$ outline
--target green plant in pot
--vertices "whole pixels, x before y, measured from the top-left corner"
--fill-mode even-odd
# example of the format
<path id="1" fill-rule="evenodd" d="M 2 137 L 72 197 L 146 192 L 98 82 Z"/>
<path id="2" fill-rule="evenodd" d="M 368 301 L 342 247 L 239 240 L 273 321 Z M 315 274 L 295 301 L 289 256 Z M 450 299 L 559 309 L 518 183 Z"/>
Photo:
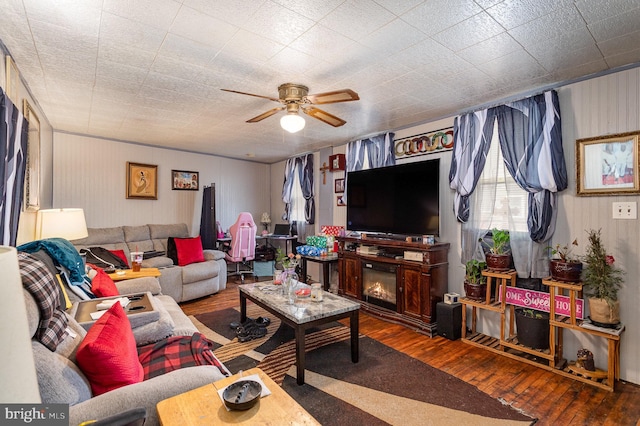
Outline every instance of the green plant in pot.
<path id="1" fill-rule="evenodd" d="M 579 282 L 583 266 L 579 258 L 572 253 L 572 246 L 578 246 L 577 238 L 570 244 L 564 244 L 566 245 L 557 244 L 553 247 L 549 247 L 551 250 L 552 257 L 550 261 L 550 272 L 553 279 L 558 281 L 571 282 Z"/>
<path id="2" fill-rule="evenodd" d="M 615 258 L 607 254 L 602 242 L 600 229 L 596 230 L 587 230 L 589 244 L 583 259 L 586 264 L 584 269 L 583 282 L 589 305 L 590 318 L 594 324 L 615 325 L 620 322 L 618 292 L 623 283 L 624 271 L 614 266 Z"/>
<path id="3" fill-rule="evenodd" d="M 487 288 L 486 277 L 482 275 L 482 271 L 487 268 L 487 263 L 473 259 L 466 262 L 465 267 L 465 277 L 464 288 L 466 297 L 474 300 L 483 301 L 485 300 Z"/>
<path id="4" fill-rule="evenodd" d="M 549 348 L 549 333 L 550 329 L 549 322 L 550 317 L 548 313 L 529 308 L 515 308 L 515 314 L 518 343 L 531 348 L 544 350 Z"/>
<path id="5" fill-rule="evenodd" d="M 500 271 L 507 270 L 511 267 L 511 254 L 509 242 L 510 242 L 510 236 L 508 231 L 494 228 L 491 232 L 492 236 L 491 239 L 492 243 L 489 248 L 489 252 L 485 255 L 488 268 Z"/>

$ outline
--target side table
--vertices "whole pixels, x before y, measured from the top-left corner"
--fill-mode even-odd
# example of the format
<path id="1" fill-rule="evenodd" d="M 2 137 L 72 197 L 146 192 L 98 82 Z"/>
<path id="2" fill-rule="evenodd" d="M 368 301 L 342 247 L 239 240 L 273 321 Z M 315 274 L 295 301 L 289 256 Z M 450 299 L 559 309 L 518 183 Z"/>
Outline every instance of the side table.
<path id="1" fill-rule="evenodd" d="M 330 264 L 338 262 L 338 255 L 335 253 L 324 256 L 301 256 L 301 265 L 302 281 L 306 283 L 307 269 L 307 262 L 313 262 L 320 263 L 322 266 L 323 277 L 322 278 L 323 290 L 328 291 L 330 287 Z"/>
<path id="2" fill-rule="evenodd" d="M 158 268 L 141 268 L 139 272 L 135 272 L 131 269 L 121 270 L 125 273 L 122 273 L 115 272 L 107 275 L 114 281 L 119 281 L 137 278 L 146 277 L 158 277 L 162 274 Z"/>
<path id="3" fill-rule="evenodd" d="M 317 421 L 301 406 L 266 374 L 258 368 L 253 368 L 243 373 L 242 377 L 238 374 L 161 401 L 156 406 L 160 423 L 164 426 L 212 425 L 221 424 L 251 425 L 262 424 L 278 425 L 283 424 L 308 425 L 320 425 Z M 218 394 L 219 390 L 242 378 L 256 373 L 269 390 L 271 394 L 260 399 L 259 403 L 245 411 L 228 411 Z"/>

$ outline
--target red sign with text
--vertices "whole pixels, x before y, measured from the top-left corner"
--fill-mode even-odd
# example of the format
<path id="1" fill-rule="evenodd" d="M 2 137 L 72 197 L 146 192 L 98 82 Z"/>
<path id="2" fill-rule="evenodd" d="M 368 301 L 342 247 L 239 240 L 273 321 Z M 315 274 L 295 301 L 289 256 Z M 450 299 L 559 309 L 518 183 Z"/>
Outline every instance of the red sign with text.
<path id="1" fill-rule="evenodd" d="M 550 294 L 542 292 L 513 287 L 507 287 L 506 294 L 506 303 L 520 307 L 529 308 L 545 312 L 550 312 Z M 569 317 L 571 314 L 571 306 L 569 296 L 555 295 L 555 313 L 561 315 Z M 584 303 L 583 299 L 576 299 L 576 305 L 575 310 L 577 319 L 583 319 L 584 315 L 583 307 Z M 502 297 L 502 292 L 500 292 L 500 302 Z"/>

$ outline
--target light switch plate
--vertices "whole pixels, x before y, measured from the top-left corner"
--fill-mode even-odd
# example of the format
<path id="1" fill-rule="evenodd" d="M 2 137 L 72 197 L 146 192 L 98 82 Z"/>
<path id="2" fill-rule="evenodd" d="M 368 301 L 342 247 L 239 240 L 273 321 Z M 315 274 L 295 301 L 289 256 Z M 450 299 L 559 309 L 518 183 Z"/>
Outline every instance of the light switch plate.
<path id="1" fill-rule="evenodd" d="M 614 202 L 613 204 L 612 215 L 613 219 L 637 219 L 637 202 Z"/>

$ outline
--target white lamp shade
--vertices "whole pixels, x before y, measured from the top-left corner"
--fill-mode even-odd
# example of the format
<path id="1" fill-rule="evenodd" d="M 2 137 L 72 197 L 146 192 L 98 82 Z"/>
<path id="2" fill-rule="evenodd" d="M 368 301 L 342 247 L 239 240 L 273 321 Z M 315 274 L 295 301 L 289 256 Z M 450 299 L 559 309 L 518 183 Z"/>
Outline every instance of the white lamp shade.
<path id="1" fill-rule="evenodd" d="M 87 237 L 88 233 L 83 209 L 75 208 L 66 208 L 64 209 L 55 209 L 39 210 L 37 213 L 36 221 L 35 240 L 50 238 L 63 238 L 69 240 L 73 240 Z"/>
<path id="2" fill-rule="evenodd" d="M 306 123 L 304 119 L 296 113 L 291 113 L 293 114 L 288 114 L 282 117 L 280 121 L 281 127 L 285 130 L 291 133 L 295 133 L 303 129 Z"/>

